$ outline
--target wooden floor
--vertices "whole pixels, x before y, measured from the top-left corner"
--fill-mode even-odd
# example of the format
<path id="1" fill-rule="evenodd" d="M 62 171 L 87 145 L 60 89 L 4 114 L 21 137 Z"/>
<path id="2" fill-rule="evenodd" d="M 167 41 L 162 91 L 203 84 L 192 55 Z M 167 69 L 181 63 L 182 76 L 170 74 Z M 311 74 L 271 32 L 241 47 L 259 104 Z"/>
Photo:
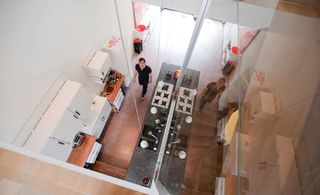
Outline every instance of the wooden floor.
<path id="1" fill-rule="evenodd" d="M 217 106 L 217 102 L 215 101 L 207 105 L 200 115 L 198 111 L 198 97 L 193 117 L 192 134 L 189 138 L 189 148 L 184 182 L 185 186 L 185 194 L 213 194 L 215 185 L 215 177 L 221 173 L 222 149 L 215 141 Z M 102 154 L 99 156 L 98 163 L 114 167 L 114 169 L 99 167 L 95 169 L 110 175 L 118 175 L 118 177 L 123 178 L 123 170 L 127 170 L 140 130 L 138 117 L 142 124 L 150 98 L 155 83 L 150 84 L 145 101 L 140 100 L 140 96 L 142 88 L 135 83 L 128 88 L 124 103 L 119 113 L 114 113 L 113 117 L 108 123 L 105 130 L 105 134 L 100 141 L 103 145 Z M 190 15 L 165 10 L 155 26 L 144 50 L 139 56 L 135 56 L 132 64 L 134 65 L 140 56 L 146 58 L 146 63 L 152 68 L 155 81 L 163 62 L 179 65 L 182 64 L 192 32 L 195 22 L 192 16 Z M 193 55 L 190 61 L 189 67 L 200 71 L 199 93 L 201 92 L 208 82 L 215 81 L 222 75 L 221 68 L 222 55 L 223 27 L 222 23 L 210 20 L 206 20 L 201 32 Z M 136 102 L 137 111 L 135 107 Z"/>
<path id="2" fill-rule="evenodd" d="M 141 195 L 141 193 L 119 186 L 85 175 L 57 166 L 7 150 L 0 148 L 0 195 L 21 194 L 44 195 L 56 194 L 67 195 L 83 195 L 87 194 L 98 195 L 112 194 L 123 195 Z"/>

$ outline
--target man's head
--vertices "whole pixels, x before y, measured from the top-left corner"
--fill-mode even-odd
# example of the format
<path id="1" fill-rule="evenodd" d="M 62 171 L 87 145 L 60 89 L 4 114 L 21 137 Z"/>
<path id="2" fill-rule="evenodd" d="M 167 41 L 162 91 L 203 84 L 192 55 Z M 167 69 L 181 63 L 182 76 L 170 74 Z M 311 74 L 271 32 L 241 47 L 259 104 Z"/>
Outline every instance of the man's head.
<path id="1" fill-rule="evenodd" d="M 139 58 L 139 63 L 141 66 L 145 66 L 145 59 L 143 58 Z"/>
<path id="2" fill-rule="evenodd" d="M 225 84 L 226 83 L 226 79 L 224 77 L 220 77 L 222 78 L 218 78 L 220 79 L 218 80 L 221 84 Z"/>
<path id="3" fill-rule="evenodd" d="M 218 79 L 217 84 L 217 88 L 223 87 L 225 85 L 226 81 L 227 80 L 223 77 L 222 77 Z"/>

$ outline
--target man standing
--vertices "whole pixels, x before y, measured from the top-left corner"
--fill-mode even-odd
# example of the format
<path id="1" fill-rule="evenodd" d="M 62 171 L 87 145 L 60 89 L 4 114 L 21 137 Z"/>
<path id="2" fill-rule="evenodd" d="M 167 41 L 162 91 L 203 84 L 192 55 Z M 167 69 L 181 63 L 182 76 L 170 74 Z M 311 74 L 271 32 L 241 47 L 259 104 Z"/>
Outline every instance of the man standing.
<path id="1" fill-rule="evenodd" d="M 134 74 L 134 80 L 132 81 L 136 82 L 136 78 L 138 74 L 138 77 L 139 85 L 142 85 L 143 87 L 142 91 L 142 95 L 141 99 L 143 100 L 145 95 L 147 92 L 148 83 L 151 83 L 152 81 L 152 71 L 150 67 L 144 62 L 146 62 L 144 58 L 140 58 L 139 61 L 139 63 L 135 65 L 135 70 L 136 70 Z"/>

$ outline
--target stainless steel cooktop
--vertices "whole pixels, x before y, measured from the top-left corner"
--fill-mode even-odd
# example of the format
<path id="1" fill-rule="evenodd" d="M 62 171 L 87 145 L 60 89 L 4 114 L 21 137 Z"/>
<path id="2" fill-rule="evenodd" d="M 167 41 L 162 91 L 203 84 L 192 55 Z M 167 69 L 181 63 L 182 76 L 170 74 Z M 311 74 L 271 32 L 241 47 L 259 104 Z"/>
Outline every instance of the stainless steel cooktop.
<path id="1" fill-rule="evenodd" d="M 180 87 L 179 93 L 177 101 L 177 105 L 176 106 L 175 111 L 190 115 L 192 115 L 194 99 L 195 95 L 193 93 L 194 89 L 184 88 L 185 87 Z"/>
<path id="2" fill-rule="evenodd" d="M 173 89 L 173 85 L 168 83 L 159 81 L 153 97 L 152 103 L 150 103 L 154 106 L 156 106 L 164 108 L 168 108 L 172 93 Z"/>

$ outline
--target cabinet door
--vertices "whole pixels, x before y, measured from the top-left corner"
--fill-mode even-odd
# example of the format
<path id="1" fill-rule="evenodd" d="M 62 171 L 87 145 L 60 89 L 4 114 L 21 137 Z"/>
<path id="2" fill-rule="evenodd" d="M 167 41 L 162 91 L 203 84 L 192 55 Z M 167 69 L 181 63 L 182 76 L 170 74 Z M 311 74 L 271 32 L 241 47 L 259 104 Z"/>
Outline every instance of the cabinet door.
<path id="1" fill-rule="evenodd" d="M 73 140 L 75 136 L 84 126 L 84 121 L 75 114 L 67 110 L 65 110 L 65 111 L 61 118 L 52 135 L 54 137 L 58 139 L 62 140 L 66 142 L 73 143 Z"/>
<path id="2" fill-rule="evenodd" d="M 86 68 L 90 73 L 91 76 L 97 78 L 105 78 L 106 75 L 112 63 L 110 55 L 106 52 L 105 52 L 98 50 L 97 50 L 92 58 Z"/>
<path id="3" fill-rule="evenodd" d="M 24 147 L 32 151 L 43 154 L 50 157 L 61 160 L 66 161 L 70 154 L 72 150 L 72 144 L 67 143 L 56 139 L 51 138 L 45 135 L 40 134 L 33 132 L 35 133 L 32 133 Z"/>
<path id="4" fill-rule="evenodd" d="M 41 153 L 48 156 L 52 157 L 59 160 L 66 161 L 68 158 L 72 150 L 72 144 L 67 143 L 62 141 L 51 138 L 49 138 L 47 143 L 43 149 L 42 149 Z"/>
<path id="5" fill-rule="evenodd" d="M 100 138 L 101 134 L 103 131 L 106 124 L 107 118 L 101 114 L 100 114 L 96 123 L 94 126 L 94 136 L 98 139 Z"/>
<path id="6" fill-rule="evenodd" d="M 64 107 L 57 105 L 54 104 L 50 106 L 48 110 L 41 119 L 38 125 L 34 131 L 35 132 L 42 135 L 54 137 L 55 138 L 69 143 L 73 143 L 73 139 L 76 134 L 84 125 L 84 121 L 75 114 L 71 112 L 67 109 Z"/>
<path id="7" fill-rule="evenodd" d="M 91 96 L 81 84 L 77 82 L 67 80 L 62 87 L 55 98 L 52 104 L 56 104 L 60 106 L 68 108 L 71 112 L 73 112 L 79 116 L 83 119 L 86 119 L 89 111 L 90 106 L 93 100 Z"/>

